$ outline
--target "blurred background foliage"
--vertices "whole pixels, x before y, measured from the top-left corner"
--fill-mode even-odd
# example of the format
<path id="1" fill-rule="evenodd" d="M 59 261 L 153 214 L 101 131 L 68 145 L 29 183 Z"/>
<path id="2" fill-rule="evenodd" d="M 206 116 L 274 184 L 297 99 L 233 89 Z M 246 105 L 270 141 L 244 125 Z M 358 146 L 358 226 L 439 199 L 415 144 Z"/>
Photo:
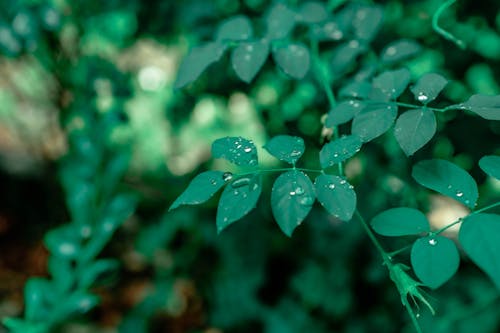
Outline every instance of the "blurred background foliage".
<path id="1" fill-rule="evenodd" d="M 220 161 L 210 160 L 210 142 L 222 136 L 241 136 L 252 139 L 260 148 L 272 135 L 289 134 L 304 137 L 307 145 L 303 166 L 316 168 L 322 127 L 321 118 L 328 110 L 325 96 L 312 80 L 292 81 L 277 70 L 270 59 L 250 86 L 237 80 L 227 58 L 209 68 L 199 80 L 182 90 L 173 89 L 178 64 L 189 48 L 212 38 L 218 22 L 240 12 L 259 22 L 270 2 L 261 0 L 188 0 L 184 1 L 92 0 L 3 0 L 0 7 L 0 289 L 0 317 L 23 315 L 23 286 L 29 276 L 47 276 L 48 253 L 43 244 L 44 233 L 68 221 L 70 214 L 61 183 L 59 163 L 69 149 L 85 149 L 85 141 L 68 142 L 72 131 L 95 125 L 85 114 L 118 115 L 106 138 L 111 147 L 127 146 L 132 155 L 122 187 L 140 196 L 137 210 L 116 233 L 101 256 L 117 258 L 121 262 L 120 275 L 93 290 L 101 299 L 101 304 L 85 316 L 65 321 L 60 332 L 273 332 L 412 332 L 396 291 L 378 257 L 356 222 L 342 223 L 316 208 L 290 240 L 282 234 L 272 219 L 269 204 L 262 199 L 257 210 L 217 237 L 215 226 L 215 199 L 202 207 L 188 207 L 167 214 L 166 209 L 200 170 L 229 168 Z M 346 173 L 356 188 L 360 209 L 369 218 L 387 207 L 410 206 L 424 209 L 436 229 L 468 213 L 465 207 L 419 188 L 409 177 L 410 163 L 429 156 L 449 159 L 468 170 L 480 184 L 481 207 L 499 197 L 500 184 L 482 174 L 476 163 L 482 155 L 499 153 L 500 123 L 453 111 L 439 115 L 439 134 L 410 160 L 403 155 L 392 135 L 383 135 L 347 163 Z M 462 51 L 433 32 L 430 19 L 442 0 L 379 0 L 385 11 L 384 26 L 372 46 L 378 52 L 393 39 L 413 38 L 424 47 L 417 56 L 405 62 L 414 79 L 426 72 L 440 72 L 453 80 L 440 100 L 448 104 L 464 101 L 473 93 L 500 94 L 500 4 L 496 0 L 463 0 L 444 13 L 440 24 L 464 40 L 469 47 Z M 438 313 L 434 318 L 422 308 L 421 319 L 425 332 L 499 332 L 500 324 L 499 300 L 489 280 L 472 265 L 463 263 L 455 279 L 431 294 Z M 261 149 L 261 164 L 270 167 L 279 165 Z M 382 239 L 389 249 L 398 249 L 407 243 Z M 328 6 L 340 6 L 346 1 L 330 0 Z M 270 194 L 271 175 L 265 184 Z"/>

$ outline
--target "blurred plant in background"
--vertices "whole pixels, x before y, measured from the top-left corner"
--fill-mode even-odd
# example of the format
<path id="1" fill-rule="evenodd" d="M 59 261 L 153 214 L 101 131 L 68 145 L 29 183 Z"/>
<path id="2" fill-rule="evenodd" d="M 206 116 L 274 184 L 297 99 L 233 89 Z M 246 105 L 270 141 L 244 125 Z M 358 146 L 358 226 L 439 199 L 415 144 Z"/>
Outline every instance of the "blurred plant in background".
<path id="1" fill-rule="evenodd" d="M 324 133 L 321 119 L 329 108 L 321 88 L 312 80 L 294 81 L 276 69 L 269 59 L 250 85 L 238 80 L 227 55 L 182 91 L 174 88 L 180 62 L 190 49 L 215 39 L 219 22 L 242 13 L 256 22 L 256 35 L 263 35 L 263 14 L 277 2 L 300 6 L 300 1 L 223 0 L 153 1 L 116 0 L 111 2 L 51 0 L 16 0 L 3 2 L 0 11 L 0 253 L 0 313 L 7 331 L 18 332 L 349 332 L 412 332 L 399 299 L 380 261 L 357 223 L 343 223 L 314 206 L 305 224 L 289 240 L 273 222 L 270 205 L 262 201 L 256 211 L 224 233 L 216 237 L 214 199 L 202 207 L 166 212 L 169 206 L 199 170 L 232 168 L 223 162 L 210 160 L 210 143 L 221 136 L 251 137 L 259 148 L 274 135 L 287 134 L 303 137 L 308 147 L 303 158 L 304 167 L 315 168 Z M 351 77 L 360 68 L 369 70 L 375 56 L 395 40 L 406 40 L 416 51 L 398 62 L 408 69 L 413 80 L 428 72 L 438 72 L 452 80 L 441 95 L 445 105 L 460 103 L 473 94 L 500 94 L 500 7 L 496 1 L 460 1 L 443 12 L 439 24 L 464 41 L 468 48 L 461 50 L 432 30 L 432 17 L 443 0 L 414 1 L 377 1 L 383 11 L 378 36 L 364 53 L 331 51 L 331 69 L 338 78 Z M 345 165 L 345 171 L 361 198 L 357 206 L 369 217 L 392 206 L 421 206 L 435 230 L 469 213 L 464 205 L 416 188 L 409 174 L 408 161 L 391 135 L 382 135 Z M 499 325 L 498 297 L 491 292 L 493 285 L 472 265 L 464 261 L 456 277 L 433 293 L 431 302 L 439 315 L 434 317 L 423 308 L 420 319 L 424 332 L 497 332 Z M 499 181 L 484 175 L 475 163 L 483 155 L 499 153 L 500 123 L 452 111 L 438 115 L 439 134 L 415 156 L 431 156 L 454 162 L 472 174 L 479 183 L 481 206 L 499 199 Z M 324 0 L 329 12 L 349 5 L 350 1 Z M 260 153 L 259 164 L 270 168 L 279 165 L 268 155 Z M 392 248 L 401 248 L 401 240 L 384 240 Z M 346 83 L 340 79 L 332 83 L 336 90 Z M 456 237 L 457 230 L 448 229 L 450 238 Z M 267 180 L 263 193 L 272 191 Z M 355 3 L 373 5 L 373 1 L 359 1 Z"/>

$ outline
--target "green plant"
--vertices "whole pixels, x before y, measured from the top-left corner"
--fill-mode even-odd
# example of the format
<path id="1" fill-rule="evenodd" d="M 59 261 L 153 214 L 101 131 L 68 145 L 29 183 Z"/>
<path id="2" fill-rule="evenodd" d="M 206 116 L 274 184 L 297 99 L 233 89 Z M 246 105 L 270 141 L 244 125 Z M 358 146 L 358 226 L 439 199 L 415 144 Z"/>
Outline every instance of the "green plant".
<path id="1" fill-rule="evenodd" d="M 246 138 L 230 136 L 216 140 L 212 145 L 212 157 L 224 159 L 238 167 L 237 171 L 205 171 L 194 178 L 188 187 L 169 208 L 204 203 L 224 187 L 218 203 L 216 222 L 218 232 L 247 215 L 256 205 L 262 193 L 262 177 L 269 173 L 281 173 L 274 181 L 270 200 L 273 216 L 281 229 L 288 237 L 305 220 L 316 200 L 332 215 L 342 221 L 357 219 L 378 251 L 385 265 L 417 332 L 421 332 L 418 320 L 418 302 L 424 303 L 434 315 L 434 310 L 422 288 L 438 288 L 450 279 L 457 271 L 461 259 L 456 243 L 441 234 L 456 224 L 461 224 L 458 240 L 464 251 L 491 279 L 500 290 L 500 253 L 496 240 L 500 232 L 500 215 L 485 212 L 499 206 L 500 201 L 493 201 L 477 209 L 479 194 L 477 183 L 471 175 L 454 163 L 440 158 L 421 159 L 413 163 L 411 177 L 420 185 L 457 201 L 472 210 L 469 214 L 436 230 L 432 230 L 426 217 L 417 207 L 397 207 L 380 212 L 368 223 L 357 208 L 358 195 L 345 173 L 345 164 L 368 144 L 394 127 L 394 138 L 406 156 L 410 157 L 430 142 L 437 132 L 439 115 L 457 110 L 492 121 L 500 121 L 500 96 L 473 95 L 465 102 L 443 106 L 437 98 L 449 81 L 437 72 L 420 75 L 410 89 L 412 96 L 404 95 L 414 75 L 401 64 L 421 51 L 419 44 L 411 40 L 398 40 L 387 44 L 378 55 L 371 45 L 382 22 L 384 10 L 378 5 L 332 1 L 327 5 L 317 2 L 308 2 L 295 7 L 279 3 L 272 6 L 266 14 L 263 37 L 255 36 L 250 19 L 240 15 L 226 20 L 219 25 L 215 40 L 191 50 L 181 65 L 176 86 L 182 87 L 196 80 L 208 66 L 222 59 L 225 52 L 231 50 L 230 60 L 235 73 L 243 81 L 249 83 L 255 78 L 270 54 L 281 71 L 291 78 L 305 81 L 314 80 L 327 97 L 328 107 L 324 121 L 323 139 L 327 141 L 320 150 L 318 158 L 308 164 L 319 164 L 319 168 L 299 167 L 299 160 L 305 151 L 304 139 L 296 136 L 282 135 L 274 136 L 263 148 L 271 155 L 291 166 L 283 168 L 260 169 L 256 144 Z M 479 159 L 479 166 L 489 176 L 500 179 L 500 156 L 490 155 Z M 455 1 L 446 1 L 436 12 L 433 22 L 435 31 L 462 47 L 466 44 L 438 26 L 439 15 Z M 375 234 L 391 237 L 404 237 L 409 245 L 387 252 Z M 415 278 L 411 275 L 409 267 L 395 257 L 411 248 L 410 261 Z M 309 174 L 317 174 L 313 184 Z"/>

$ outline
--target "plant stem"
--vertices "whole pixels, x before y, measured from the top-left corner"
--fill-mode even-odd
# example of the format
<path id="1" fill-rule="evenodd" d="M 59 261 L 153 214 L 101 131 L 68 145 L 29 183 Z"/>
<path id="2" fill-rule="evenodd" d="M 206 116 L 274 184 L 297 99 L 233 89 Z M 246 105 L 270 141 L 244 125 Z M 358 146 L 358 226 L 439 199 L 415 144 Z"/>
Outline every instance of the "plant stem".
<path id="1" fill-rule="evenodd" d="M 461 223 L 465 219 L 471 216 L 478 214 L 495 207 L 500 206 L 500 201 L 498 202 L 497 202 L 477 210 L 471 212 L 471 213 L 464 217 L 460 218 L 436 231 L 435 231 L 430 234 L 436 235 L 441 233 L 455 225 Z"/>
<path id="2" fill-rule="evenodd" d="M 384 264 L 389 268 L 392 264 L 390 255 L 385 251 L 380 243 L 368 225 L 368 224 L 361 214 L 358 210 L 357 211 L 356 209 L 355 214 L 360 221 L 366 233 L 382 257 Z"/>
<path id="3" fill-rule="evenodd" d="M 454 43 L 460 48 L 462 49 L 462 50 L 466 48 L 466 46 L 465 42 L 460 39 L 459 39 L 449 32 L 445 30 L 439 26 L 439 19 L 443 12 L 456 2 L 456 0 L 447 0 L 437 9 L 433 16 L 432 21 L 432 26 L 434 30 L 444 38 Z"/>

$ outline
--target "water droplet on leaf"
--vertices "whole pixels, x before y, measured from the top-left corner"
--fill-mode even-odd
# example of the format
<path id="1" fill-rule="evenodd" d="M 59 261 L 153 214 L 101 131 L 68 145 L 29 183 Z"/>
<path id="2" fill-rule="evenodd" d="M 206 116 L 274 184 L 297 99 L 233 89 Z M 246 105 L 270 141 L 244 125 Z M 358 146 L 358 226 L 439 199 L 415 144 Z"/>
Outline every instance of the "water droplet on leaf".
<path id="1" fill-rule="evenodd" d="M 230 172 L 225 172 L 222 177 L 225 182 L 229 181 L 233 178 L 233 174 Z"/>
<path id="2" fill-rule="evenodd" d="M 459 191 L 457 191 L 456 194 L 457 197 L 462 197 L 463 196 L 463 192 Z"/>
<path id="3" fill-rule="evenodd" d="M 436 239 L 430 239 L 429 242 L 430 245 L 435 246 L 437 243 Z"/>
<path id="4" fill-rule="evenodd" d="M 335 184 L 332 183 L 328 185 L 328 188 L 331 189 L 335 189 Z"/>

